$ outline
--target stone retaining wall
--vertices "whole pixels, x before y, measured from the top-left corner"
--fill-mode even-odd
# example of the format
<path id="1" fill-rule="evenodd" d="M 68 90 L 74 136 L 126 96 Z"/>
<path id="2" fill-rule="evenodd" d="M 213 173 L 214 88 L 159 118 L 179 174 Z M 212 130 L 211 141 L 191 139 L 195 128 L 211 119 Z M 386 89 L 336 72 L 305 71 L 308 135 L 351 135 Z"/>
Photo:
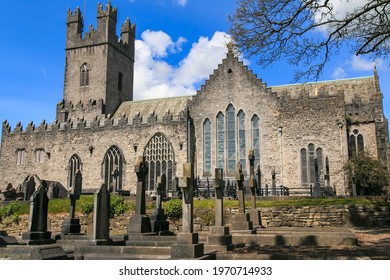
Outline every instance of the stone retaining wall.
<path id="1" fill-rule="evenodd" d="M 262 226 L 267 227 L 335 227 L 347 225 L 350 226 L 374 226 L 383 227 L 390 226 L 390 211 L 388 206 L 346 205 L 348 206 L 337 205 L 333 206 L 321 206 L 285 207 L 263 208 L 259 209 L 261 213 Z M 0 230 L 6 230 L 8 235 L 17 236 L 21 236 L 22 232 L 26 232 L 28 225 L 28 215 L 19 216 L 19 220 L 17 223 L 8 221 L 7 219 L 3 219 L 0 224 Z M 110 222 L 111 226 L 110 230 L 111 234 L 123 234 L 127 232 L 127 227 L 131 213 L 114 218 Z M 69 214 L 49 214 L 48 230 L 55 234 L 61 232 L 61 228 L 63 221 Z M 80 216 L 81 232 L 89 234 L 92 234 L 92 215 L 87 216 Z M 233 219 L 237 209 L 232 209 L 226 216 L 226 224 Z M 194 230 L 207 229 L 207 225 L 201 225 L 196 222 L 200 219 L 195 219 Z"/>

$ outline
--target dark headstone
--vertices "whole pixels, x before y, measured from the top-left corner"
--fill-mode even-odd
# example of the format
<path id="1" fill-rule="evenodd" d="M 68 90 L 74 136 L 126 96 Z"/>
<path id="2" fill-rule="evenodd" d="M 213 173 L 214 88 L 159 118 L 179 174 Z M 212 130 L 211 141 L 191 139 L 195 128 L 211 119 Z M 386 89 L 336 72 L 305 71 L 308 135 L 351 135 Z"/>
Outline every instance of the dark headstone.
<path id="1" fill-rule="evenodd" d="M 261 222 L 260 211 L 256 209 L 256 197 L 257 183 L 255 179 L 254 168 L 254 163 L 255 159 L 254 152 L 251 148 L 251 150 L 249 150 L 249 155 L 248 157 L 250 165 L 250 172 L 249 185 L 251 192 L 251 204 L 252 208 L 249 212 L 251 221 L 252 221 L 253 225 L 253 227 L 257 227 L 261 226 Z"/>
<path id="2" fill-rule="evenodd" d="M 31 176 L 27 177 L 23 184 L 24 186 L 24 201 L 29 201 L 31 197 L 35 191 L 35 187 L 36 185 L 35 181 L 34 176 Z"/>
<path id="3" fill-rule="evenodd" d="M 108 189 L 106 185 L 102 184 L 101 188 L 94 195 L 94 212 L 93 235 L 93 242 L 97 245 L 104 245 L 111 244 L 112 240 L 109 237 L 110 215 L 110 194 Z"/>
<path id="4" fill-rule="evenodd" d="M 69 259 L 65 251 L 62 246 L 56 245 L 51 245 L 49 246 L 45 246 L 36 248 L 32 248 L 30 252 L 30 259 L 33 260 L 65 260 Z"/>
<path id="5" fill-rule="evenodd" d="M 39 186 L 37 190 L 33 193 L 30 199 L 30 214 L 29 219 L 28 232 L 22 234 L 22 240 L 26 240 L 28 244 L 45 244 L 52 243 L 51 236 L 51 232 L 47 231 L 48 204 L 49 200 L 47 194 L 47 185 L 45 181 L 41 181 Z"/>

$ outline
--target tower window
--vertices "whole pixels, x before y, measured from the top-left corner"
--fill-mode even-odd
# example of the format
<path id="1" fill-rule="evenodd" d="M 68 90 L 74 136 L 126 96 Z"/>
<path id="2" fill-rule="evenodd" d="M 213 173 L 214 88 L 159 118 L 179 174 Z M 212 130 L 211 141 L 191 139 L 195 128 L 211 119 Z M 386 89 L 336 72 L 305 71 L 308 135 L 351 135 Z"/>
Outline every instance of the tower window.
<path id="1" fill-rule="evenodd" d="M 25 149 L 18 149 L 16 152 L 16 163 L 17 165 L 21 165 L 24 164 L 25 160 Z"/>
<path id="2" fill-rule="evenodd" d="M 86 63 L 85 63 L 81 66 L 80 73 L 80 85 L 81 87 L 90 85 L 89 84 L 89 76 L 90 68 L 88 64 Z"/>
<path id="3" fill-rule="evenodd" d="M 35 152 L 35 162 L 38 163 L 43 163 L 44 159 L 44 149 L 36 149 Z"/>

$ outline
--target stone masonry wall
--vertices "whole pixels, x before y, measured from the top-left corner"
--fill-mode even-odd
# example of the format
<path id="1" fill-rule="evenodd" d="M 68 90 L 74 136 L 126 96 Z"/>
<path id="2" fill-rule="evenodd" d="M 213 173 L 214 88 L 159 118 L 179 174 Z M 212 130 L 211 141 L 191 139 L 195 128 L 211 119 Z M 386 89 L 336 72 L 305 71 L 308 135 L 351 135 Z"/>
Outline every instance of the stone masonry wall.
<path id="1" fill-rule="evenodd" d="M 97 189 L 102 182 L 102 165 L 105 154 L 110 147 L 115 145 L 122 151 L 124 158 L 123 183 L 123 189 L 134 193 L 136 189 L 136 178 L 134 167 L 138 157 L 143 155 L 144 150 L 151 138 L 157 133 L 164 134 L 173 147 L 175 158 L 174 176 L 181 176 L 183 163 L 187 161 L 186 144 L 186 121 L 171 121 L 137 125 L 126 119 L 115 121 L 106 119 L 99 122 L 93 122 L 87 127 L 85 123 L 76 123 L 72 126 L 68 123 L 63 124 L 43 125 L 36 128 L 32 125 L 27 126 L 26 130 L 22 130 L 21 126 L 17 127 L 11 132 L 7 125 L 3 126 L 2 144 L 0 158 L 0 188 L 5 188 L 9 182 L 16 188 L 29 174 L 37 174 L 42 180 L 57 181 L 66 187 L 68 183 L 68 166 L 70 158 L 76 153 L 82 161 L 83 189 Z M 25 149 L 25 159 L 23 164 L 16 165 L 16 149 Z M 42 163 L 35 162 L 35 153 L 36 149 L 44 149 L 45 156 Z"/>
<path id="2" fill-rule="evenodd" d="M 385 206 L 381 207 L 377 206 L 353 205 L 342 206 L 342 205 L 334 206 L 314 206 L 290 207 L 260 208 L 261 216 L 262 226 L 267 227 L 335 227 L 347 225 L 348 226 L 365 226 L 386 227 L 390 226 L 390 214 L 389 207 Z M 21 236 L 22 232 L 27 231 L 28 221 L 28 215 L 22 215 L 18 223 L 5 224 L 5 221 L 0 222 L 0 230 L 6 230 L 8 235 L 17 236 Z M 131 213 L 127 213 L 126 215 L 122 215 L 110 220 L 110 231 L 112 235 L 119 234 L 123 234 L 127 232 L 127 227 Z M 49 214 L 48 220 L 48 230 L 55 234 L 61 232 L 61 228 L 64 218 L 68 218 L 69 214 Z M 92 234 L 92 215 L 87 216 L 80 216 L 81 232 L 90 235 Z M 233 219 L 237 209 L 232 209 L 226 219 L 227 223 Z M 195 224 L 194 229 L 208 229 L 203 225 Z M 197 221 L 196 216 L 194 221 Z"/>

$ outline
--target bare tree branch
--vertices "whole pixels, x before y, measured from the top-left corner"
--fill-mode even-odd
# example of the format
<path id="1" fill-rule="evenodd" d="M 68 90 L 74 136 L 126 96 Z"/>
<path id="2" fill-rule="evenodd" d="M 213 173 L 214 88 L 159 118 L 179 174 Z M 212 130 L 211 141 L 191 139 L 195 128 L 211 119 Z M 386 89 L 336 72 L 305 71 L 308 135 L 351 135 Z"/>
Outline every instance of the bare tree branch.
<path id="1" fill-rule="evenodd" d="M 343 0 L 344 4 L 348 4 L 350 8 L 347 12 L 343 13 L 335 8 L 334 0 L 237 0 L 236 12 L 228 17 L 231 24 L 230 32 L 238 47 L 242 52 L 250 57 L 256 55 L 258 64 L 265 66 L 283 58 L 298 69 L 295 74 L 295 79 L 318 79 L 323 69 L 333 54 L 337 53 L 339 49 L 347 45 L 351 46 L 356 55 L 368 54 L 373 59 L 378 58 L 387 59 L 390 51 L 390 0 L 381 0 L 367 1 L 362 5 L 352 4 L 352 0 Z"/>

